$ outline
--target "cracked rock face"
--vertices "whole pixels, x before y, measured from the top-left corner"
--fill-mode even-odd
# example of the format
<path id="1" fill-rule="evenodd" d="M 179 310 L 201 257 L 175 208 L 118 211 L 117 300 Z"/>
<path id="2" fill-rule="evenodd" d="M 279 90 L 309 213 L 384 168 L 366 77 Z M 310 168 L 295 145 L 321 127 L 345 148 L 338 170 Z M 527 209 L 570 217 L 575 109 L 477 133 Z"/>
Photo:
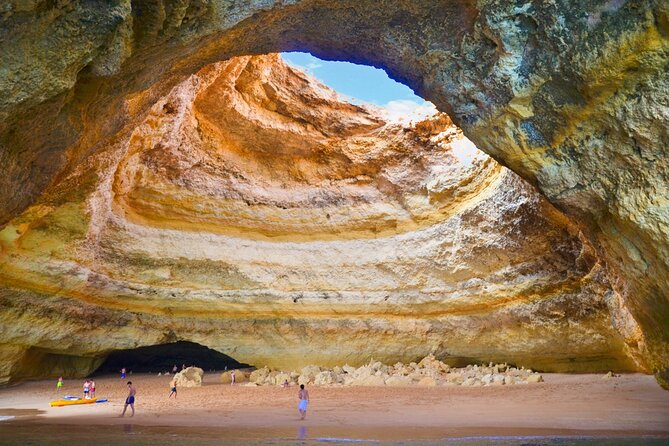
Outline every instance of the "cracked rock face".
<path id="1" fill-rule="evenodd" d="M 549 0 L 518 2 L 459 0 L 394 2 L 307 0 L 245 4 L 220 0 L 75 2 L 9 1 L 0 7 L 0 217 L 2 224 L 2 356 L 9 358 L 4 375 L 30 373 L 36 363 L 77 344 L 68 360 L 83 364 L 110 346 L 86 346 L 78 340 L 44 342 L 47 331 L 68 332 L 50 321 L 66 316 L 71 332 L 96 330 L 119 343 L 140 326 L 146 343 L 183 336 L 183 329 L 205 337 L 230 328 L 220 309 L 206 315 L 220 301 L 239 324 L 235 329 L 240 337 L 265 330 L 282 335 L 260 339 L 270 346 L 342 331 L 333 311 L 314 311 L 337 303 L 305 290 L 337 292 L 338 299 L 359 299 L 360 282 L 374 290 L 392 283 L 447 294 L 438 282 L 453 284 L 501 271 L 493 260 L 486 274 L 453 267 L 447 253 L 457 252 L 456 236 L 476 237 L 456 230 L 455 215 L 465 226 L 507 231 L 492 215 L 508 208 L 486 204 L 486 197 L 472 192 L 486 183 L 493 202 L 495 183 L 544 203 L 515 177 L 488 161 L 468 184 L 453 183 L 457 175 L 435 174 L 430 128 L 393 132 L 380 117 L 330 103 L 317 117 L 290 105 L 279 85 L 266 89 L 239 74 L 239 102 L 211 104 L 227 90 L 207 75 L 227 66 L 203 67 L 236 56 L 302 49 L 323 57 L 380 65 L 450 115 L 477 146 L 528 181 L 567 216 L 572 241 L 580 229 L 583 236 L 570 252 L 587 284 L 600 290 L 585 293 L 607 310 L 590 312 L 568 305 L 583 300 L 567 298 L 542 314 L 559 321 L 599 314 L 603 324 L 621 337 L 602 335 L 611 344 L 622 338 L 625 345 L 597 350 L 627 352 L 666 385 L 669 380 L 669 228 L 668 184 L 669 12 L 665 1 Z M 458 335 L 444 336 L 446 327 L 431 324 L 433 299 L 403 291 L 402 298 L 421 304 L 391 306 L 401 297 L 383 291 L 364 312 L 388 314 L 384 321 L 408 321 L 395 315 L 398 307 L 416 317 L 408 332 L 422 332 L 426 345 L 438 338 L 443 353 L 479 357 L 479 350 L 460 351 L 446 340 L 470 345 L 475 332 L 481 344 L 499 347 L 500 340 L 484 340 L 496 330 L 477 331 L 473 322 Z M 404 336 L 359 318 L 347 325 L 350 338 L 371 347 L 369 332 L 380 332 L 376 347 L 412 344 Z M 328 262 L 321 250 L 312 250 L 311 271 L 299 270 L 293 260 L 309 258 L 307 245 L 333 243 L 362 243 L 355 259 Z M 409 235 L 432 241 L 404 252 L 391 262 L 374 240 Z M 282 325 L 275 299 L 286 299 L 321 317 L 299 323 L 300 337 L 292 325 Z M 553 333 L 529 317 L 511 325 L 520 330 L 533 326 L 546 351 L 533 351 L 533 358 L 552 357 Z M 450 273 L 425 278 L 411 269 L 422 267 L 409 257 L 431 258 Z M 174 289 L 174 298 L 189 305 L 170 306 L 154 288 L 172 280 L 189 282 Z M 243 243 L 214 259 L 210 251 L 236 236 Z M 384 265 L 383 270 L 362 279 L 356 261 Z M 245 319 L 234 312 L 241 306 L 261 309 L 266 318 Z M 266 293 L 207 296 L 209 291 L 264 289 Z M 324 270 L 338 265 L 343 277 L 339 288 L 327 288 L 335 279 Z M 544 256 L 531 255 L 542 243 L 517 247 L 538 263 Z M 187 240 L 171 245 L 169 239 L 204 233 L 204 241 Z M 512 287 L 517 271 L 503 280 L 480 279 Z M 332 247 L 331 257 L 344 259 L 349 248 Z M 466 209 L 444 203 L 465 203 L 468 192 L 477 196 Z M 472 263 L 497 251 L 487 248 L 473 256 Z M 286 117 L 257 127 L 271 113 Z M 313 142 L 308 151 L 298 145 L 302 136 Z M 555 222 L 550 212 L 532 211 L 541 218 Z M 156 246 L 165 250 L 161 256 L 146 256 Z M 278 274 L 277 264 L 299 272 Z M 163 125 L 176 130 L 172 135 L 157 130 Z M 297 345 L 294 360 L 309 347 Z M 326 113 L 343 119 L 335 127 Z M 275 250 L 279 243 L 300 251 Z M 384 131 L 366 152 L 361 148 Z M 411 157 L 418 153 L 427 158 L 421 164 Z M 281 149 L 267 143 L 281 137 Z M 500 264 L 513 265 L 504 254 Z M 103 322 L 114 320 L 114 331 Z"/>
<path id="2" fill-rule="evenodd" d="M 606 279 L 590 245 L 581 238 L 578 229 L 522 179 L 472 147 L 443 113 L 408 127 L 386 122 L 379 110 L 346 103 L 328 89 L 271 55 L 238 58 L 202 68 L 157 102 L 140 123 L 126 127 L 53 186 L 32 206 L 1 230 L 0 285 L 2 327 L 4 380 L 66 369 L 76 360 L 80 373 L 90 370 L 109 351 L 184 339 L 207 345 L 246 363 L 296 369 L 307 364 L 363 364 L 372 357 L 383 361 L 412 360 L 432 352 L 453 362 L 503 360 L 547 370 L 638 370 L 625 345 L 625 339 L 637 335 L 635 326 L 612 325 L 610 320 L 631 321 Z"/>

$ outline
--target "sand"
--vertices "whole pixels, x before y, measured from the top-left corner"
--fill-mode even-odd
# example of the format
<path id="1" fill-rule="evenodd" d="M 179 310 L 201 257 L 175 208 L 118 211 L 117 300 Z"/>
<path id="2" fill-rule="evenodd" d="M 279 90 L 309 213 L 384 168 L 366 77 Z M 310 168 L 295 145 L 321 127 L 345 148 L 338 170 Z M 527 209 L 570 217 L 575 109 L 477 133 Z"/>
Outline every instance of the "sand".
<path id="1" fill-rule="evenodd" d="M 300 422 L 297 410 L 297 388 L 231 386 L 217 383 L 218 374 L 208 373 L 201 388 L 180 388 L 177 399 L 168 399 L 170 377 L 142 374 L 129 376 L 138 388 L 135 418 L 118 418 L 127 392 L 125 382 L 114 376 L 96 377 L 98 398 L 110 398 L 110 403 L 52 408 L 47 403 L 59 396 L 55 389 L 55 380 L 30 382 L 0 390 L 0 416 L 15 416 L 12 420 L 0 422 L 6 433 L 9 426 L 39 430 L 39 425 L 49 425 L 49 432 L 72 429 L 71 425 L 83 426 L 118 425 L 127 430 L 128 426 L 159 427 L 205 432 L 212 428 L 220 436 L 299 436 L 307 432 L 322 435 L 385 439 L 403 439 L 485 436 L 531 435 L 561 436 L 656 436 L 669 439 L 669 393 L 659 387 L 652 376 L 631 374 L 605 380 L 601 375 L 544 374 L 545 383 L 492 387 L 403 387 L 309 387 L 311 401 L 307 419 Z M 80 395 L 81 382 L 69 380 L 59 395 Z"/>

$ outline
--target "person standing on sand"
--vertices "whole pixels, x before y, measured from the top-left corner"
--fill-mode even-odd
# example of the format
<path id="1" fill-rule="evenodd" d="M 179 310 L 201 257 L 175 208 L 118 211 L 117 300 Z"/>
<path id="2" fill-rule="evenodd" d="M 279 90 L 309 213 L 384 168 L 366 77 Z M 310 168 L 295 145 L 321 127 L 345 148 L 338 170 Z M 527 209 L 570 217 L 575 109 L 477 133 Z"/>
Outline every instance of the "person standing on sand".
<path id="1" fill-rule="evenodd" d="M 306 416 L 308 401 L 309 403 L 309 393 L 305 388 L 304 384 L 300 384 L 300 389 L 298 393 L 298 397 L 300 401 L 298 406 L 298 410 L 301 415 L 301 420 L 304 420 Z"/>
<path id="2" fill-rule="evenodd" d="M 126 368 L 124 368 L 126 367 L 122 368 L 120 372 L 121 374 L 121 379 L 125 379 L 126 375 Z"/>
<path id="3" fill-rule="evenodd" d="M 168 397 L 169 398 L 173 395 L 174 395 L 176 400 L 177 396 L 177 390 L 176 381 L 174 378 L 170 383 L 171 392 L 170 393 Z"/>
<path id="4" fill-rule="evenodd" d="M 57 391 L 60 391 L 63 387 L 63 379 L 61 375 L 58 379 L 57 384 Z"/>
<path id="5" fill-rule="evenodd" d="M 95 389 L 96 387 L 95 382 L 96 381 L 92 380 L 90 382 L 90 396 L 91 398 L 95 398 Z"/>
<path id="6" fill-rule="evenodd" d="M 123 411 L 120 417 L 124 417 L 127 407 L 130 406 L 132 411 L 132 413 L 131 417 L 134 417 L 135 412 L 134 405 L 136 392 L 136 388 L 133 386 L 131 381 L 128 381 L 127 384 L 129 391 L 128 397 L 126 399 Z"/>
<path id="7" fill-rule="evenodd" d="M 231 380 L 231 385 L 234 385 L 235 383 L 235 370 L 233 370 L 230 372 Z"/>
<path id="8" fill-rule="evenodd" d="M 87 380 L 85 380 L 83 387 L 83 395 L 84 399 L 89 399 L 90 386 L 90 382 L 87 378 Z"/>

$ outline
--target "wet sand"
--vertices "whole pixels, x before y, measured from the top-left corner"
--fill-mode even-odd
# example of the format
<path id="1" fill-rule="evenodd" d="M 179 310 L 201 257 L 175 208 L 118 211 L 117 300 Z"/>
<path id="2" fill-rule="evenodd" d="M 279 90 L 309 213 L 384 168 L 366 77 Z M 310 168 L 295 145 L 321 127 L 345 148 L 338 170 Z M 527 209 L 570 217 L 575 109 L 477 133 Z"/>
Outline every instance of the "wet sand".
<path id="1" fill-rule="evenodd" d="M 115 376 L 97 377 L 97 398 L 110 398 L 110 403 L 51 408 L 48 403 L 59 396 L 55 389 L 55 380 L 30 382 L 0 390 L 0 416 L 16 416 L 12 420 L 0 422 L 4 439 L 18 433 L 25 435 L 41 433 L 50 436 L 66 435 L 74 429 L 80 432 L 100 426 L 110 426 L 103 431 L 125 433 L 129 430 L 159 433 L 168 428 L 173 435 L 181 436 L 195 433 L 214 438 L 290 438 L 313 437 L 362 438 L 384 440 L 503 436 L 550 436 L 638 437 L 649 436 L 669 439 L 669 393 L 659 387 L 652 376 L 633 374 L 604 380 L 601 375 L 544 374 L 545 383 L 492 387 L 309 387 L 311 399 L 307 420 L 300 422 L 297 410 L 297 388 L 229 386 L 218 383 L 218 374 L 208 373 L 201 388 L 180 388 L 177 399 L 168 399 L 170 377 L 138 374 L 129 377 L 138 388 L 135 418 L 118 418 L 127 392 L 126 383 Z M 81 382 L 69 380 L 60 395 L 80 395 Z"/>

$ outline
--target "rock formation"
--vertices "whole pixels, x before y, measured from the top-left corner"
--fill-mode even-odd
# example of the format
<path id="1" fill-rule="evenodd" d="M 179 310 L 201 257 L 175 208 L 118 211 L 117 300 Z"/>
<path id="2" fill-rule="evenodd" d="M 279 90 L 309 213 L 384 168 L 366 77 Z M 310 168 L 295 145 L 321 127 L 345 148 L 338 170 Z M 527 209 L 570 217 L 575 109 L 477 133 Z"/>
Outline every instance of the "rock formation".
<path id="1" fill-rule="evenodd" d="M 203 369 L 196 367 L 187 367 L 186 369 L 182 370 L 175 374 L 173 378 L 177 388 L 182 387 L 200 387 L 202 384 L 204 373 Z"/>
<path id="2" fill-rule="evenodd" d="M 64 172 L 32 205 L 0 230 L 0 378 L 5 381 L 43 373 L 87 373 L 110 351 L 184 340 L 200 343 L 246 363 L 293 369 L 306 365 L 364 364 L 372 357 L 387 363 L 416 360 L 431 352 L 453 364 L 471 361 L 504 361 L 544 370 L 569 371 L 643 370 L 644 363 L 626 346 L 640 336 L 638 328 L 609 282 L 595 251 L 576 226 L 519 177 L 472 147 L 444 113 L 407 127 L 384 120 L 381 110 L 350 104 L 309 77 L 285 65 L 277 55 L 240 57 L 206 66 L 156 101 L 141 121 L 133 120 Z"/>
<path id="3" fill-rule="evenodd" d="M 604 273 L 621 301 L 616 305 L 640 324 L 638 333 L 628 317 L 612 321 L 625 335 L 627 346 L 665 385 L 669 385 L 669 240 L 667 104 L 669 100 L 669 6 L 662 0 L 618 1 L 545 0 L 517 2 L 459 0 L 378 2 L 369 0 L 308 0 L 237 3 L 220 0 L 72 2 L 8 1 L 0 7 L 0 220 L 5 224 L 24 211 L 35 213 L 44 208 L 42 193 L 50 194 L 73 169 L 86 163 L 91 155 L 116 142 L 118 135 L 143 122 L 152 106 L 177 84 L 206 65 L 238 55 L 269 53 L 284 50 L 306 50 L 325 58 L 338 58 L 381 66 L 448 113 L 476 145 L 534 185 L 584 232 L 602 262 Z M 85 229 L 67 218 L 75 209 L 63 210 L 51 222 L 65 234 Z M 24 358 L 24 348 L 5 346 L 2 357 Z M 20 338 L 20 333 L 6 334 L 17 324 L 2 328 L 2 340 Z M 31 352 L 33 360 L 51 354 L 49 349 Z M 89 319 L 99 316 L 89 307 L 77 307 L 76 313 L 92 312 Z M 53 288 L 46 295 L 55 299 Z"/>
<path id="4" fill-rule="evenodd" d="M 417 386 L 425 387 L 444 386 L 493 386 L 522 384 L 543 382 L 542 375 L 529 369 L 512 367 L 507 364 L 472 365 L 462 368 L 454 368 L 430 355 L 417 362 L 406 364 L 399 362 L 391 366 L 372 360 L 367 364 L 357 368 L 347 365 L 328 368 L 312 365 L 304 367 L 300 372 L 275 371 L 266 366 L 251 373 L 250 382 L 259 386 L 311 385 L 322 386 L 389 386 L 394 387 Z M 222 378 L 223 383 L 230 383 L 229 376 L 226 380 Z"/>

